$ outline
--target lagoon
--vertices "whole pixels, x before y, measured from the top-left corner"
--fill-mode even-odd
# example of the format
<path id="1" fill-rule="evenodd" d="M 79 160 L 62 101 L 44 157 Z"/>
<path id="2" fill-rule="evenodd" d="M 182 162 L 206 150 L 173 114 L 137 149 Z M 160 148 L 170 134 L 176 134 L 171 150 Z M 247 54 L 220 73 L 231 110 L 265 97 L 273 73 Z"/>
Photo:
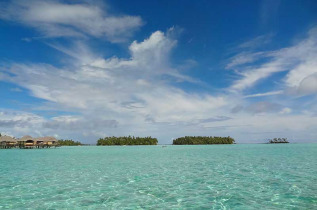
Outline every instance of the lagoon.
<path id="1" fill-rule="evenodd" d="M 317 209 L 317 144 L 237 144 L 235 145 L 187 145 L 177 146 L 169 145 L 165 147 L 159 146 L 119 146 L 101 147 L 93 146 L 71 147 L 64 147 L 53 149 L 44 149 L 22 150 L 17 149 L 5 150 L 0 150 L 0 208 L 27 209 L 59 209 L 63 208 L 92 209 L 106 208 L 111 209 L 190 209 L 194 208 L 227 209 Z"/>

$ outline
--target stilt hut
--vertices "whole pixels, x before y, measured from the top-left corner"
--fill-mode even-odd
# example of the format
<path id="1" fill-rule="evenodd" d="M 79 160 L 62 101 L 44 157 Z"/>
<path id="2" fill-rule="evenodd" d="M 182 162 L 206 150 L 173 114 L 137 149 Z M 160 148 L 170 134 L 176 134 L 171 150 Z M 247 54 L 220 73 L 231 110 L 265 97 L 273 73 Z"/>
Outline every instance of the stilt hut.
<path id="1" fill-rule="evenodd" d="M 34 138 L 30 136 L 23 136 L 22 138 L 18 139 L 18 144 L 20 148 L 34 148 L 36 146 L 36 142 Z"/>
<path id="2" fill-rule="evenodd" d="M 58 141 L 55 137 L 51 137 L 47 136 L 48 137 L 43 137 L 44 143 L 47 144 L 48 147 L 55 146 L 55 147 L 58 146 Z"/>
<path id="3" fill-rule="evenodd" d="M 16 147 L 17 143 L 17 140 L 9 136 L 0 136 L 0 148 L 6 149 L 8 148 L 12 148 Z"/>
<path id="4" fill-rule="evenodd" d="M 54 147 L 58 146 L 58 141 L 55 137 L 51 137 L 48 136 L 44 137 L 40 137 L 36 139 L 34 140 L 36 140 L 36 144 L 38 148 L 45 147 L 49 147 L 47 148 L 54 146 Z"/>
<path id="5" fill-rule="evenodd" d="M 36 138 L 35 141 L 35 147 L 38 148 L 44 148 L 45 147 L 45 143 L 43 139 L 43 137 L 38 137 L 40 138 Z"/>

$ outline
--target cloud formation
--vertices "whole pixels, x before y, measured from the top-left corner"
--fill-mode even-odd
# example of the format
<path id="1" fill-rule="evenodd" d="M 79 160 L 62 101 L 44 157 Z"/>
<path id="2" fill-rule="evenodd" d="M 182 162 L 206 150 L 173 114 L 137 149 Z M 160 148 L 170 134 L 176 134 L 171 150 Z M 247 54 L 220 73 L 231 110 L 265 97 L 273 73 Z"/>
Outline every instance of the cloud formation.
<path id="1" fill-rule="evenodd" d="M 317 122 L 313 119 L 317 112 L 305 111 L 299 114 L 293 114 L 292 104 L 281 101 L 271 101 L 270 96 L 283 95 L 296 83 L 298 91 L 313 93 L 315 89 L 315 73 L 309 74 L 315 70 L 306 71 L 308 76 L 298 79 L 288 83 L 287 78 L 297 78 L 293 72 L 304 71 L 300 66 L 314 56 L 314 49 L 310 46 L 315 44 L 311 37 L 294 46 L 271 52 L 259 53 L 259 56 L 266 55 L 273 56 L 272 60 L 262 64 L 260 68 L 249 72 L 259 78 L 265 79 L 259 69 L 263 70 L 263 66 L 272 66 L 277 59 L 280 63 L 295 56 L 298 49 L 306 50 L 312 55 L 299 58 L 298 63 L 290 69 L 283 80 L 285 84 L 284 90 L 273 90 L 268 92 L 243 95 L 238 92 L 232 93 L 212 94 L 197 92 L 188 92 L 176 85 L 180 83 L 188 83 L 199 84 L 195 79 L 185 75 L 171 65 L 170 56 L 177 43 L 172 34 L 175 29 L 171 28 L 168 32 L 156 31 L 142 41 L 133 41 L 128 48 L 130 54 L 129 58 L 110 57 L 106 58 L 98 55 L 82 42 L 75 42 L 73 47 L 68 48 L 55 44 L 51 46 L 68 56 L 73 61 L 63 67 L 57 67 L 48 64 L 30 63 L 7 63 L 1 68 L 0 79 L 13 83 L 29 91 L 35 97 L 50 101 L 50 108 L 62 111 L 72 110 L 76 115 L 60 115 L 48 119 L 32 113 L 18 113 L 14 114 L 7 112 L 2 117 L 1 126 L 8 133 L 19 135 L 23 133 L 29 133 L 33 135 L 51 135 L 84 139 L 92 144 L 97 138 L 112 135 L 149 135 L 158 136 L 161 143 L 169 143 L 171 138 L 181 135 L 230 135 L 243 141 L 245 135 L 258 141 L 263 141 L 263 135 L 270 137 L 280 133 L 290 135 L 289 129 L 298 122 L 302 123 L 293 136 L 300 135 L 310 137 L 316 135 L 311 122 Z M 244 65 L 252 65 L 252 61 L 233 65 L 241 70 Z M 238 80 L 233 83 L 238 85 L 243 80 Z M 257 98 L 261 101 L 248 101 Z M 46 109 L 44 104 L 40 109 Z"/>
<path id="2" fill-rule="evenodd" d="M 104 9 L 107 7 L 100 5 L 95 5 L 87 2 L 77 3 L 64 3 L 60 1 L 44 0 L 32 0 L 26 1 L 14 0 L 7 4 L 1 4 L 2 8 L 1 11 L 0 18 L 17 22 L 36 29 L 45 37 L 83 37 L 87 36 L 104 37 L 113 42 L 120 42 L 124 41 L 131 36 L 133 32 L 143 25 L 143 22 L 141 18 L 137 16 L 119 15 L 112 15 Z"/>
<path id="3" fill-rule="evenodd" d="M 241 78 L 235 81 L 230 88 L 233 91 L 243 91 L 256 85 L 258 82 L 267 78 L 278 72 L 288 72 L 283 82 L 286 87 L 286 89 L 291 90 L 292 93 L 305 95 L 307 94 L 316 93 L 316 89 L 313 84 L 315 80 L 314 74 L 317 72 L 316 65 L 317 67 L 317 28 L 313 28 L 308 33 L 307 38 L 292 46 L 273 51 L 265 52 L 243 52 L 233 57 L 227 65 L 228 69 L 234 69 Z M 303 82 L 305 78 L 306 80 L 307 87 L 303 87 Z M 262 59 L 261 63 L 255 63 Z"/>
<path id="4" fill-rule="evenodd" d="M 193 79 L 181 73 L 170 65 L 169 55 L 178 42 L 171 37 L 173 28 L 164 33 L 160 31 L 153 32 L 151 36 L 141 42 L 133 41 L 129 47 L 131 57 L 127 59 L 115 57 L 105 59 L 89 53 L 73 57 L 72 49 L 59 49 L 74 59 L 73 64 L 64 68 L 59 68 L 46 64 L 22 64 L 18 63 L 8 64 L 5 68 L 0 79 L 14 83 L 30 91 L 34 97 L 41 98 L 56 104 L 64 110 L 72 109 L 82 114 L 82 117 L 63 116 L 54 118 L 42 124 L 42 128 L 49 129 L 70 130 L 74 129 L 79 130 L 93 130 L 97 135 L 98 131 L 109 131 L 116 135 L 124 130 L 129 131 L 129 127 L 136 132 L 152 127 L 169 125 L 186 124 L 194 122 L 198 124 L 214 121 L 222 121 L 228 119 L 214 117 L 214 110 L 220 109 L 227 104 L 225 96 L 214 96 L 206 94 L 189 93 L 173 85 L 182 82 L 196 82 Z M 112 128 L 118 128 L 115 133 Z M 90 52 L 88 48 L 85 52 Z M 200 120 L 206 118 L 210 120 Z"/>
<path id="5" fill-rule="evenodd" d="M 199 80 L 184 73 L 190 71 L 188 67 L 198 65 L 197 61 L 189 59 L 176 68 L 171 56 L 178 44 L 177 29 L 171 28 L 166 31 L 155 31 L 143 40 L 131 41 L 128 46 L 124 45 L 127 54 L 123 57 L 115 56 L 107 57 L 102 54 L 102 50 L 96 51 L 89 44 L 89 38 L 108 40 L 113 43 L 125 41 L 144 23 L 140 17 L 134 16 L 109 14 L 108 10 L 84 0 L 78 3 L 46 0 L 33 0 L 29 1 L 12 1 L 1 5 L 1 18 L 19 23 L 37 30 L 48 39 L 44 43 L 53 48 L 51 52 L 63 54 L 63 62 L 54 64 L 32 62 L 24 63 L 18 62 L 0 63 L 0 80 L 16 85 L 10 92 L 18 91 L 46 101 L 36 105 L 28 112 L 0 109 L 0 131 L 19 137 L 26 134 L 37 136 L 52 135 L 63 138 L 76 138 L 93 144 L 97 138 L 112 135 L 151 135 L 159 138 L 160 143 L 171 143 L 171 138 L 183 135 L 209 135 L 232 136 L 241 141 L 264 141 L 263 136 L 270 138 L 282 135 L 291 138 L 303 137 L 310 139 L 316 138 L 317 97 L 312 97 L 303 104 L 299 97 L 317 94 L 317 72 L 317 32 L 316 28 L 311 29 L 305 38 L 287 47 L 268 51 L 258 50 L 262 45 L 271 42 L 272 34 L 259 36 L 236 47 L 240 52 L 231 57 L 225 67 L 230 72 L 231 84 L 227 87 L 201 91 L 187 87 L 193 86 L 203 89 L 205 84 Z M 255 88 L 261 81 L 277 84 L 259 89 Z M 53 110 L 59 112 L 52 117 L 44 114 L 38 114 L 39 109 L 44 112 Z M 273 76 L 283 72 L 278 78 Z"/>

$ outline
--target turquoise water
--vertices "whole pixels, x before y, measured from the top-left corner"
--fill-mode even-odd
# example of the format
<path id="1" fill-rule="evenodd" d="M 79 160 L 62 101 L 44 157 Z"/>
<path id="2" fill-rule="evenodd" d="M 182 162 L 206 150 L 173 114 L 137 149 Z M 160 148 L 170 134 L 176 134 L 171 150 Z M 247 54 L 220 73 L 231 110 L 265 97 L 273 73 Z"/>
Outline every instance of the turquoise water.
<path id="1" fill-rule="evenodd" d="M 277 145 L 255 144 L 235 145 L 181 146 L 136 146 L 114 147 L 64 147 L 55 149 L 23 150 L 16 149 L 8 150 L 0 150 L 0 208 L 31 209 L 59 209 L 63 208 L 76 209 L 99 209 L 103 208 L 114 209 L 204 209 L 317 209 L 317 144 L 281 144 Z"/>

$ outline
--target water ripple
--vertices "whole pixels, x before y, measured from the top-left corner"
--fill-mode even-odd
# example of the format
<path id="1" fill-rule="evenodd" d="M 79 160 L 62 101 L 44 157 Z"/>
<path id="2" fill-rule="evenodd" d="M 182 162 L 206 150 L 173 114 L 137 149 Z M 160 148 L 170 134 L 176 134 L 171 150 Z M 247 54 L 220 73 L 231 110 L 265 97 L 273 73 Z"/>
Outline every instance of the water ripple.
<path id="1" fill-rule="evenodd" d="M 37 150 L 0 150 L 0 208 L 31 209 L 59 209 L 63 208 L 94 209 L 106 208 L 113 209 L 242 209 L 317 209 L 317 173 L 317 144 L 290 144 L 288 145 L 220 145 L 198 146 L 169 146 L 163 149 L 159 146 L 121 147 L 65 147 L 57 149 Z"/>

